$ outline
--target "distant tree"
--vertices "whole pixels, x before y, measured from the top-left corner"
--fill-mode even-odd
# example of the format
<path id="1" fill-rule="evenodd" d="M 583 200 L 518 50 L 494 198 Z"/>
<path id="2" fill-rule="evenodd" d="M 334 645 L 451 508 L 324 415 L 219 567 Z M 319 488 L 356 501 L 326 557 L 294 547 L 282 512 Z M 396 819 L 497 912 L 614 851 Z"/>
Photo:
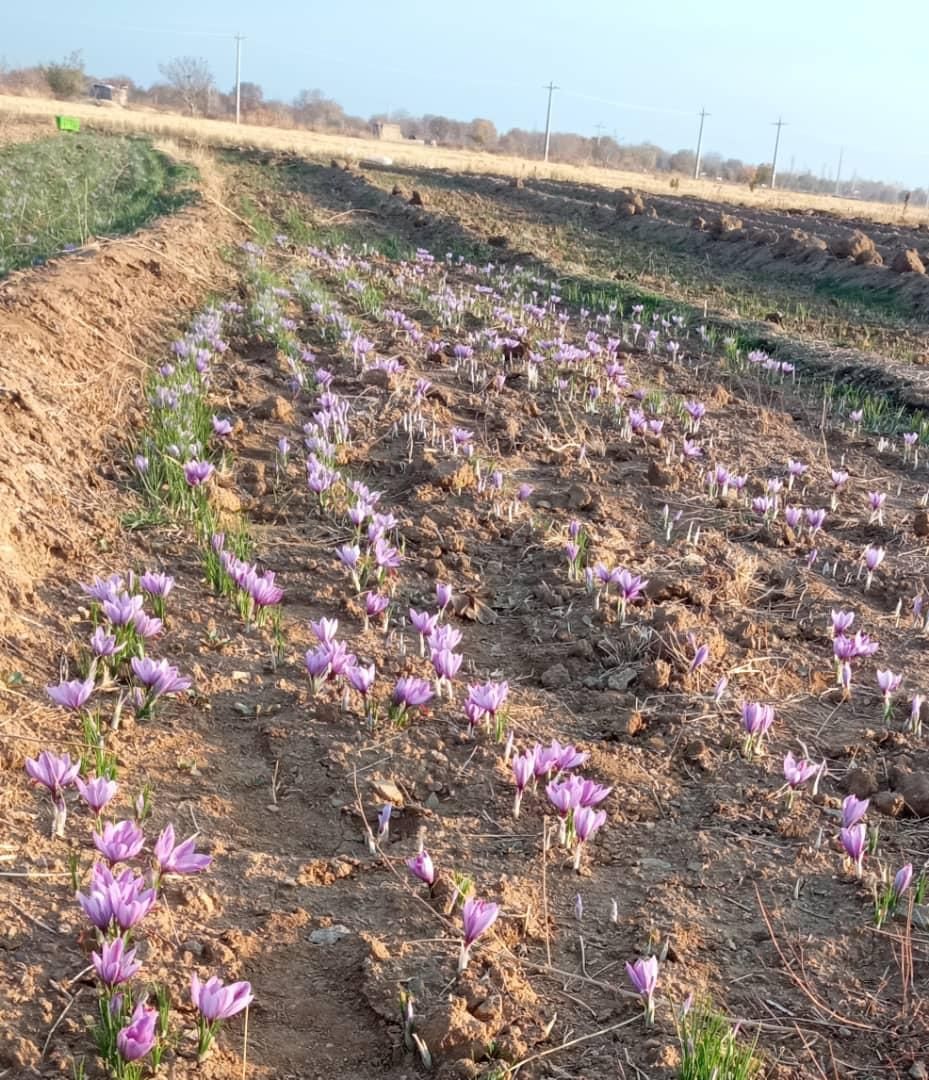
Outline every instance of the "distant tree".
<path id="1" fill-rule="evenodd" d="M 340 130 L 344 127 L 345 117 L 343 108 L 333 100 L 328 98 L 318 89 L 301 91 L 294 100 L 293 109 L 296 121 L 306 127 Z"/>
<path id="2" fill-rule="evenodd" d="M 240 85 L 240 106 L 243 113 L 256 112 L 264 103 L 264 95 L 262 87 L 255 82 L 243 81 Z M 234 86 L 230 93 L 234 110 L 235 90 Z"/>
<path id="3" fill-rule="evenodd" d="M 429 138 L 441 143 L 446 142 L 450 137 L 452 130 L 452 121 L 443 116 L 437 115 L 432 115 L 425 118 L 425 128 Z"/>
<path id="4" fill-rule="evenodd" d="M 169 86 L 174 89 L 191 115 L 195 115 L 199 111 L 203 113 L 207 112 L 214 87 L 214 78 L 206 60 L 189 56 L 176 58 L 164 64 L 159 65 L 159 69 Z"/>
<path id="5" fill-rule="evenodd" d="M 668 166 L 671 171 L 687 175 L 692 175 L 696 164 L 696 157 L 693 151 L 686 149 L 682 149 L 669 156 Z"/>
<path id="6" fill-rule="evenodd" d="M 772 168 L 770 164 L 765 163 L 756 167 L 752 181 L 756 186 L 766 186 L 770 185 L 772 177 Z"/>
<path id="7" fill-rule="evenodd" d="M 56 98 L 70 99 L 82 96 L 86 93 L 86 86 L 87 80 L 84 69 L 84 62 L 80 51 L 74 51 L 58 63 L 51 63 L 43 67 L 43 73 L 51 91 Z"/>
<path id="8" fill-rule="evenodd" d="M 473 143 L 482 149 L 489 149 L 495 146 L 498 140 L 498 136 L 496 128 L 492 121 L 482 118 L 475 118 L 468 126 L 468 136 Z"/>

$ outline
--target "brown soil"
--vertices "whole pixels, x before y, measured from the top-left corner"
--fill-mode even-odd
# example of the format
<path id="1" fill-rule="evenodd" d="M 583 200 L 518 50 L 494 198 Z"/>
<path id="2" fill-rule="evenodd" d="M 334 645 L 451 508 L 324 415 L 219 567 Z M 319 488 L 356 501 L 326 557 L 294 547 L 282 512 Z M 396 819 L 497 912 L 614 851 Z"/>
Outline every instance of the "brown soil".
<path id="1" fill-rule="evenodd" d="M 203 301 L 210 290 L 226 288 L 231 276 L 219 257 L 218 244 L 236 235 L 229 216 L 209 204 L 193 207 L 135 237 L 103 243 L 54 261 L 43 273 L 19 272 L 0 282 L 0 418 L 0 634 L 17 612 L 27 612 L 36 601 L 35 583 L 85 559 L 90 551 L 113 537 L 107 482 L 116 446 L 142 418 L 141 382 L 149 358 Z"/>
<path id="2" fill-rule="evenodd" d="M 272 667 L 267 635 L 246 628 L 204 586 L 196 546 L 181 527 L 120 532 L 117 515 L 130 505 L 118 436 L 140 411 L 137 357 L 157 360 L 182 315 L 228 278 L 211 245 L 230 220 L 198 210 L 143 235 L 10 283 L 3 296 L 0 366 L 11 395 L 0 415 L 5 523 L 14 504 L 29 528 L 8 527 L 3 583 L 10 596 L 0 669 L 23 676 L 0 684 L 1 899 L 9 913 L 0 948 L 0 1076 L 69 1075 L 72 1056 L 85 1052 L 92 995 L 81 919 L 67 883 L 68 845 L 89 865 L 87 815 L 73 811 L 67 845 L 47 840 L 47 807 L 23 776 L 23 758 L 48 745 L 60 750 L 76 737 L 41 690 L 72 662 L 89 629 L 77 583 L 96 574 L 159 566 L 178 578 L 160 654 L 174 658 L 196 681 L 192 695 L 111 736 L 128 794 L 153 783 L 155 830 L 169 820 L 200 835 L 216 861 L 208 874 L 179 886 L 145 928 L 145 967 L 183 1002 L 190 968 L 253 981 L 248 1056 L 252 1078 L 408 1079 L 419 1074 L 397 1024 L 399 988 L 410 988 L 441 1078 L 488 1076 L 488 1048 L 512 1063 L 608 1028 L 610 1032 L 527 1064 L 521 1077 L 672 1077 L 676 1053 L 670 1003 L 707 991 L 758 1040 L 772 1078 L 902 1076 L 925 1057 L 929 1031 L 918 1002 L 928 989 L 929 937 L 905 921 L 871 929 L 866 886 L 843 873 L 833 839 L 840 799 L 861 770 L 871 788 L 898 792 L 929 771 L 927 747 L 881 727 L 870 666 L 850 703 L 832 695 L 829 609 L 852 606 L 910 690 L 919 690 L 925 641 L 894 615 L 927 575 L 926 550 L 912 535 L 926 479 L 867 437 L 818 428 L 820 409 L 783 388 L 731 378 L 708 353 L 688 368 L 630 347 L 620 355 L 633 384 L 709 405 L 699 441 L 760 491 L 791 456 L 811 464 L 804 505 L 827 504 L 830 468 L 841 464 L 853 477 L 819 545 L 835 575 L 807 571 L 787 530 L 761 527 L 731 503 L 706 499 L 683 466 L 667 463 L 667 438 L 680 427 L 669 413 L 662 440 L 625 442 L 603 414 L 576 413 L 544 391 L 531 392 L 516 361 L 501 392 L 474 391 L 342 297 L 382 355 L 403 357 L 405 392 L 423 375 L 437 388 L 425 408 L 440 430 L 468 426 L 510 481 L 535 485 L 531 507 L 510 521 L 467 484 L 454 485 L 441 454 L 408 451 L 396 387 L 359 379 L 305 318 L 300 331 L 354 406 L 348 461 L 397 516 L 406 544 L 396 608 L 428 605 L 436 578 L 450 581 L 466 602 L 455 617 L 473 680 L 509 678 L 518 745 L 559 737 L 591 753 L 587 774 L 614 786 L 607 821 L 576 877 L 558 852 L 541 856 L 544 799 L 531 794 L 514 822 L 511 779 L 491 738 L 464 739 L 459 703 L 436 707 L 406 729 L 367 729 L 333 697 L 310 698 L 302 665 L 310 618 L 338 617 L 354 653 L 377 664 L 380 684 L 426 669 L 407 633 L 407 653 L 362 620 L 332 551 L 348 534 L 309 503 L 300 461 L 275 484 L 272 448 L 283 435 L 296 445 L 313 404 L 289 404 L 285 363 L 267 344 L 243 335 L 217 368 L 214 407 L 240 421 L 225 482 L 253 523 L 258 556 L 285 588 L 286 661 Z M 423 834 L 440 868 L 465 870 L 505 911 L 464 978 L 454 981 L 455 939 L 440 902 L 411 884 L 403 864 Z M 627 565 L 653 582 L 626 628 L 567 577 L 560 545 L 574 517 L 591 537 L 594 561 Z M 622 966 L 649 947 L 667 945 L 656 1028 L 642 1029 Z M 801 742 L 830 768 L 820 797 L 800 796 L 792 812 L 778 797 L 780 757 Z M 737 697 L 776 701 L 779 715 L 767 757 L 750 763 L 738 753 Z M 233 1021 L 214 1055 L 198 1071 L 185 1038 L 171 1066 L 178 1080 L 240 1076 L 241 1023 Z M 907 815 L 881 819 L 881 850 L 892 865 L 928 857 L 927 827 Z M 461 224 L 399 206 L 388 226 L 407 242 L 429 231 L 435 248 Z M 383 853 L 370 855 L 365 838 L 391 783 L 402 794 Z M 854 575 L 864 545 L 884 544 L 889 556 L 868 593 Z M 887 489 L 886 527 L 862 524 L 866 491 Z M 403 307 L 392 264 L 373 257 L 371 270 L 391 304 Z M 712 646 L 706 668 L 688 675 L 688 632 Z M 916 964 L 911 987 L 902 983 L 895 956 L 906 943 Z M 659 529 L 663 505 L 683 516 L 669 545 Z M 723 673 L 734 685 L 719 710 L 706 697 Z M 320 945 L 310 935 L 340 925 L 347 934 Z M 425 333 L 439 335 L 426 312 L 412 308 Z"/>

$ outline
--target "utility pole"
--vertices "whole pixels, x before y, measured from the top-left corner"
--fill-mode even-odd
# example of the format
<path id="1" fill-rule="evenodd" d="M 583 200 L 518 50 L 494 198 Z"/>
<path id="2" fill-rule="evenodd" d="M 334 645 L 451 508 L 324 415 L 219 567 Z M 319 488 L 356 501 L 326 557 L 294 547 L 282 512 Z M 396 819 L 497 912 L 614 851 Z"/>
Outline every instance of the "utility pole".
<path id="1" fill-rule="evenodd" d="M 596 135 L 595 139 L 597 147 L 599 148 L 600 142 L 602 136 L 602 132 L 605 130 L 605 126 L 602 122 L 598 122 L 595 126 Z"/>
<path id="2" fill-rule="evenodd" d="M 235 81 L 235 122 L 238 126 L 240 122 L 241 106 L 241 44 L 244 38 L 240 33 L 235 34 L 236 52 Z"/>
<path id="3" fill-rule="evenodd" d="M 774 190 L 776 183 L 777 160 L 781 130 L 781 128 L 787 124 L 779 117 L 778 121 L 771 124 L 777 128 L 776 137 L 774 147 L 771 174 L 771 189 Z"/>
<path id="4" fill-rule="evenodd" d="M 841 174 L 844 152 L 844 147 L 840 147 L 838 162 L 836 173 L 834 193 L 836 197 L 839 195 Z"/>
<path id="5" fill-rule="evenodd" d="M 702 143 L 705 118 L 710 115 L 706 112 L 705 107 L 701 107 L 701 112 L 699 113 L 700 121 L 696 151 L 694 173 L 694 179 L 699 180 L 701 159 Z"/>
<path id="6" fill-rule="evenodd" d="M 548 90 L 548 98 L 545 135 L 543 161 L 548 163 L 549 157 L 551 126 L 552 102 L 553 92 L 561 88 L 555 86 L 551 80 L 548 85 L 542 88 Z"/>

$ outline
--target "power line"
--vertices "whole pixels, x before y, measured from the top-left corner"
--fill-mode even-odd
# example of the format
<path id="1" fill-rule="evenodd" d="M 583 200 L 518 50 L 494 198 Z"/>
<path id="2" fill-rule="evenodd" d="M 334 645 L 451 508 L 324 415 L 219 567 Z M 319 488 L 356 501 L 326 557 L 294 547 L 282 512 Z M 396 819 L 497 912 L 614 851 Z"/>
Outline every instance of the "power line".
<path id="1" fill-rule="evenodd" d="M 548 85 L 542 89 L 548 89 L 548 96 L 544 148 L 544 162 L 548 162 L 549 157 L 551 126 L 552 104 L 553 92 L 561 88 L 556 86 L 551 80 Z"/>
<path id="2" fill-rule="evenodd" d="M 700 121 L 696 151 L 695 157 L 694 180 L 699 179 L 700 171 L 702 144 L 705 118 L 710 115 L 706 111 L 703 105 L 699 114 Z"/>
<path id="3" fill-rule="evenodd" d="M 774 190 L 776 183 L 777 160 L 781 130 L 786 124 L 780 116 L 778 121 L 771 124 L 777 129 L 774 147 L 772 163 L 770 187 Z"/>

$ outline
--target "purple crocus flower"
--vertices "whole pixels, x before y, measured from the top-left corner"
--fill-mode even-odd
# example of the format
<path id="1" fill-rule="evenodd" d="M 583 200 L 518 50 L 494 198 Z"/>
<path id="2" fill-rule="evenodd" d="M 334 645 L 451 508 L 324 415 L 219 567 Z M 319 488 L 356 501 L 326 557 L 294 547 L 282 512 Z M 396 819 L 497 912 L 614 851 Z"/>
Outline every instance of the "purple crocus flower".
<path id="1" fill-rule="evenodd" d="M 103 601 L 102 606 L 104 614 L 114 626 L 125 626 L 130 624 L 136 614 L 143 609 L 144 598 L 140 595 L 131 595 L 125 591 L 117 595 Z"/>
<path id="2" fill-rule="evenodd" d="M 527 483 L 519 484 L 516 495 L 517 500 L 521 502 L 528 501 L 534 491 L 534 487 Z"/>
<path id="3" fill-rule="evenodd" d="M 431 659 L 438 678 L 445 681 L 451 681 L 457 674 L 463 660 L 463 655 L 446 649 L 432 650 Z"/>
<path id="4" fill-rule="evenodd" d="M 365 668 L 357 664 L 346 672 L 346 677 L 349 684 L 354 690 L 366 698 L 374 683 L 376 675 L 375 666 L 372 664 Z"/>
<path id="5" fill-rule="evenodd" d="M 250 983 L 243 981 L 231 983 L 224 986 L 220 979 L 214 975 L 203 984 L 195 972 L 191 977 L 191 1002 L 205 1020 L 210 1023 L 228 1019 L 245 1009 L 255 999 Z"/>
<path id="6" fill-rule="evenodd" d="M 396 683 L 392 697 L 393 702 L 401 714 L 409 708 L 422 706 L 433 697 L 433 691 L 428 681 L 417 677 L 401 677 Z"/>
<path id="7" fill-rule="evenodd" d="M 696 647 L 694 655 L 690 667 L 690 673 L 694 672 L 705 663 L 709 656 L 710 650 L 709 645 L 704 643 Z"/>
<path id="8" fill-rule="evenodd" d="M 741 711 L 743 727 L 747 735 L 747 741 L 746 748 L 748 752 L 760 747 L 764 737 L 774 722 L 774 711 L 772 705 L 745 701 L 742 705 Z"/>
<path id="9" fill-rule="evenodd" d="M 227 438 L 232 432 L 233 426 L 230 420 L 213 415 L 212 418 L 212 429 L 214 434 L 220 438 Z"/>
<path id="10" fill-rule="evenodd" d="M 783 771 L 785 780 L 792 791 L 797 789 L 816 774 L 819 770 L 819 766 L 802 759 L 796 759 L 792 752 L 788 751 L 783 761 Z"/>
<path id="11" fill-rule="evenodd" d="M 95 656 L 101 659 L 107 659 L 114 656 L 123 649 L 123 646 L 118 644 L 115 636 L 108 634 L 102 626 L 98 626 L 94 632 L 90 639 L 90 646 Z"/>
<path id="12" fill-rule="evenodd" d="M 659 970 L 658 959 L 654 956 L 637 959 L 634 963 L 626 963 L 627 974 L 633 987 L 639 995 L 645 999 L 645 1018 L 647 1024 L 651 1024 L 654 1018 L 654 995 L 657 984 Z"/>
<path id="13" fill-rule="evenodd" d="M 856 871 L 856 876 L 860 877 L 862 872 L 862 865 L 867 843 L 867 832 L 864 823 L 860 823 L 841 829 L 840 834 L 840 839 L 847 855 L 853 861 Z"/>
<path id="14" fill-rule="evenodd" d="M 516 789 L 513 818 L 519 818 L 520 809 L 523 793 L 535 774 L 536 755 L 535 750 L 528 750 L 523 754 L 514 756 L 512 760 L 512 768 Z"/>
<path id="15" fill-rule="evenodd" d="M 463 903 L 462 911 L 463 929 L 464 933 L 458 967 L 459 974 L 467 968 L 470 957 L 470 950 L 474 943 L 493 925 L 499 914 L 499 904 L 471 897 Z"/>
<path id="16" fill-rule="evenodd" d="M 112 988 L 132 978 L 141 967 L 141 963 L 135 961 L 136 949 L 126 950 L 123 937 L 118 937 L 111 941 L 103 941 L 99 952 L 95 951 L 91 954 L 92 964 L 101 982 L 108 988 Z"/>
<path id="17" fill-rule="evenodd" d="M 365 610 L 366 617 L 373 618 L 383 613 L 388 607 L 390 602 L 390 598 L 381 594 L 369 591 L 364 594 Z"/>
<path id="18" fill-rule="evenodd" d="M 46 686 L 46 693 L 55 703 L 64 708 L 78 710 L 86 703 L 94 688 L 94 679 L 91 675 L 85 680 L 75 680 L 63 682 L 55 686 Z"/>
<path id="19" fill-rule="evenodd" d="M 908 889 L 911 883 L 913 874 L 913 867 L 911 863 L 907 863 L 900 868 L 895 875 L 892 886 L 894 900 L 898 901 Z"/>
<path id="20" fill-rule="evenodd" d="M 137 635 L 144 640 L 149 640 L 159 635 L 163 629 L 163 623 L 161 619 L 156 617 L 150 616 L 145 612 L 140 610 L 134 614 L 131 624 Z"/>
<path id="21" fill-rule="evenodd" d="M 65 788 L 75 785 L 79 773 L 80 763 L 72 764 L 69 754 L 56 755 L 48 751 L 42 751 L 36 759 L 25 759 L 25 769 L 32 780 L 48 789 L 53 798 L 59 798 Z"/>
<path id="22" fill-rule="evenodd" d="M 157 661 L 147 658 L 132 658 L 131 667 L 137 679 L 147 690 L 146 699 L 149 706 L 158 698 L 165 695 L 179 693 L 190 688 L 192 684 L 190 679 L 180 675 L 177 669 L 169 664 L 166 659 Z"/>
<path id="23" fill-rule="evenodd" d="M 173 825 L 168 824 L 162 831 L 154 847 L 154 857 L 161 874 L 189 875 L 201 872 L 211 864 L 212 857 L 195 851 L 195 837 L 191 836 L 179 844 L 175 844 L 175 834 Z"/>
<path id="24" fill-rule="evenodd" d="M 443 583 L 436 583 L 436 594 L 437 604 L 441 611 L 445 611 L 452 599 L 453 593 L 451 585 Z"/>
<path id="25" fill-rule="evenodd" d="M 436 875 L 433 861 L 428 852 L 424 849 L 414 857 L 406 860 L 406 864 L 413 875 L 431 887 L 435 883 Z"/>
<path id="26" fill-rule="evenodd" d="M 85 782 L 79 777 L 74 781 L 81 796 L 94 813 L 99 816 L 104 807 L 115 797 L 118 789 L 117 781 L 104 777 L 96 777 Z"/>
<path id="27" fill-rule="evenodd" d="M 216 468 L 210 463 L 193 459 L 183 464 L 184 472 L 186 481 L 190 487 L 198 487 L 204 484 L 213 474 Z"/>
<path id="28" fill-rule="evenodd" d="M 577 842 L 574 859 L 574 869 L 579 872 L 583 846 L 606 822 L 606 811 L 597 811 L 589 807 L 580 806 L 574 811 L 573 824 Z"/>
<path id="29" fill-rule="evenodd" d="M 139 584 L 143 591 L 154 597 L 165 598 L 170 594 L 175 585 L 175 580 L 172 576 L 158 572 L 147 572 L 140 577 Z"/>
<path id="30" fill-rule="evenodd" d="M 869 807 L 869 799 L 860 800 L 855 795 L 849 795 L 843 800 L 842 807 L 842 826 L 846 829 L 851 828 L 863 819 Z"/>
<path id="31" fill-rule="evenodd" d="M 833 609 L 831 613 L 832 631 L 833 638 L 846 633 L 851 627 L 854 621 L 855 616 L 854 612 Z"/>
<path id="32" fill-rule="evenodd" d="M 129 1024 L 122 1028 L 117 1035 L 117 1048 L 122 1059 L 127 1062 L 139 1061 L 151 1051 L 156 1042 L 156 1026 L 158 1018 L 158 1011 L 147 1006 L 141 1001 L 135 1008 Z"/>
<path id="33" fill-rule="evenodd" d="M 141 850 L 144 843 L 144 835 L 135 821 L 125 820 L 115 824 L 109 822 L 104 825 L 103 834 L 95 832 L 93 838 L 95 847 L 111 864 L 127 861 L 136 857 Z"/>

